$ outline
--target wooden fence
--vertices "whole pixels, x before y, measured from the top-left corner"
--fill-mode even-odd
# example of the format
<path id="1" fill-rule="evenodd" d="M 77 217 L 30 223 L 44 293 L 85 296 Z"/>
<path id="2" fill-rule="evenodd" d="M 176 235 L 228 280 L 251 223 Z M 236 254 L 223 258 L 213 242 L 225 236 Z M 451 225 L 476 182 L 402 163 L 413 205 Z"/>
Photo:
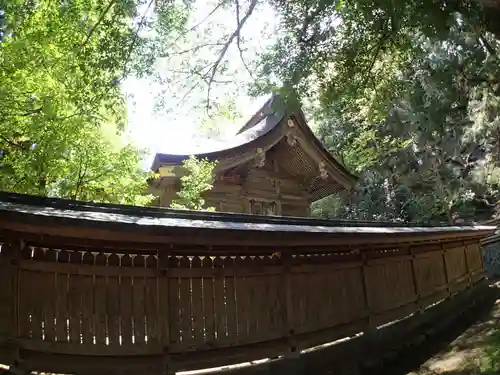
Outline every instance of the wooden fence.
<path id="1" fill-rule="evenodd" d="M 386 323 L 403 318 L 478 283 L 484 276 L 479 240 L 495 231 L 490 227 L 395 227 L 336 225 L 311 220 L 275 219 L 273 224 L 265 223 L 264 219 L 238 215 L 176 214 L 170 211 L 94 205 L 3 194 L 0 198 L 0 302 L 0 362 L 16 365 L 23 369 L 70 373 L 146 373 L 153 374 L 226 365 L 253 360 L 298 354 L 305 349 L 363 332 L 368 332 Z"/>

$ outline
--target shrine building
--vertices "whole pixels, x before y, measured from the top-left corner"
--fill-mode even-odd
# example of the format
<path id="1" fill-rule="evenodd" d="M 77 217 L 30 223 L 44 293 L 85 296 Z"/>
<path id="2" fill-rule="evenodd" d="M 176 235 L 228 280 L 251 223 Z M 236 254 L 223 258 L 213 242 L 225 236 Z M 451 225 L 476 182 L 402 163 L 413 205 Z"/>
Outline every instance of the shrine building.
<path id="1" fill-rule="evenodd" d="M 280 96 L 273 96 L 238 132 L 232 139 L 216 149 L 194 155 L 200 159 L 206 158 L 212 161 L 217 161 L 213 189 L 205 194 L 206 206 L 216 207 L 216 211 L 254 214 L 304 217 L 310 215 L 310 204 L 317 200 L 352 188 L 358 179 L 329 153 L 308 126 L 302 110 L 292 110 Z M 182 162 L 191 155 L 157 153 L 152 166 L 152 170 L 159 173 L 161 178 L 155 181 L 152 187 L 158 198 L 159 206 L 168 207 L 172 201 L 177 198 L 176 194 L 180 187 L 180 177 L 183 173 Z"/>

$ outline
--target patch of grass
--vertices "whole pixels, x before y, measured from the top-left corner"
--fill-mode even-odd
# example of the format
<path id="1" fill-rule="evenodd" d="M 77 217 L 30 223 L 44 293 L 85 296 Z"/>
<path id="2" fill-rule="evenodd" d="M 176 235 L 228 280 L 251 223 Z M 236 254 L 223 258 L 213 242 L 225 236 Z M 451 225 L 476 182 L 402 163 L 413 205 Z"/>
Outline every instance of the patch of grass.
<path id="1" fill-rule="evenodd" d="M 500 374 L 500 331 L 495 331 L 488 339 L 481 360 L 481 373 L 485 375 L 491 375 Z"/>

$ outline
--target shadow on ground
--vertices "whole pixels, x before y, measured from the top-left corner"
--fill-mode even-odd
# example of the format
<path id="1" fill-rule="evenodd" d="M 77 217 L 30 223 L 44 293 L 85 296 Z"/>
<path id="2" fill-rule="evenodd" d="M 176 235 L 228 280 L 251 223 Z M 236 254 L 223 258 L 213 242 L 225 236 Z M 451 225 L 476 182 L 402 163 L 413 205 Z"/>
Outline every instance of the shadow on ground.
<path id="1" fill-rule="evenodd" d="M 430 338 L 419 345 L 401 353 L 396 360 L 384 364 L 375 371 L 371 371 L 362 375 L 500 375 L 500 363 L 491 371 L 480 370 L 484 367 L 484 353 L 491 350 L 493 340 L 500 349 L 500 336 L 499 332 L 500 324 L 500 282 L 492 282 L 492 286 L 489 290 L 490 294 L 484 303 L 473 309 L 437 337 Z M 500 353 L 498 352 L 493 356 L 500 361 Z"/>

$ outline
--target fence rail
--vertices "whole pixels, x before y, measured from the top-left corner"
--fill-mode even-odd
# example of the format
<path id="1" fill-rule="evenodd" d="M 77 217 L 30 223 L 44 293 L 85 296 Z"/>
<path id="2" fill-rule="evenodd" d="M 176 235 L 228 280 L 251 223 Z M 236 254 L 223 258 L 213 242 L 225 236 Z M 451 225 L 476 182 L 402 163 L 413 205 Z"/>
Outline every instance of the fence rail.
<path id="1" fill-rule="evenodd" d="M 28 370 L 76 373 L 122 373 L 147 370 L 152 374 L 227 365 L 252 360 L 297 354 L 305 349 L 363 332 L 369 332 L 384 324 L 423 310 L 434 303 L 473 286 L 484 277 L 479 240 L 495 231 L 493 227 L 365 227 L 307 226 L 289 222 L 274 223 L 230 221 L 223 215 L 211 216 L 185 213 L 179 217 L 123 207 L 93 205 L 90 210 L 82 204 L 57 200 L 37 201 L 34 197 L 0 194 L 0 284 L 0 359 Z"/>

